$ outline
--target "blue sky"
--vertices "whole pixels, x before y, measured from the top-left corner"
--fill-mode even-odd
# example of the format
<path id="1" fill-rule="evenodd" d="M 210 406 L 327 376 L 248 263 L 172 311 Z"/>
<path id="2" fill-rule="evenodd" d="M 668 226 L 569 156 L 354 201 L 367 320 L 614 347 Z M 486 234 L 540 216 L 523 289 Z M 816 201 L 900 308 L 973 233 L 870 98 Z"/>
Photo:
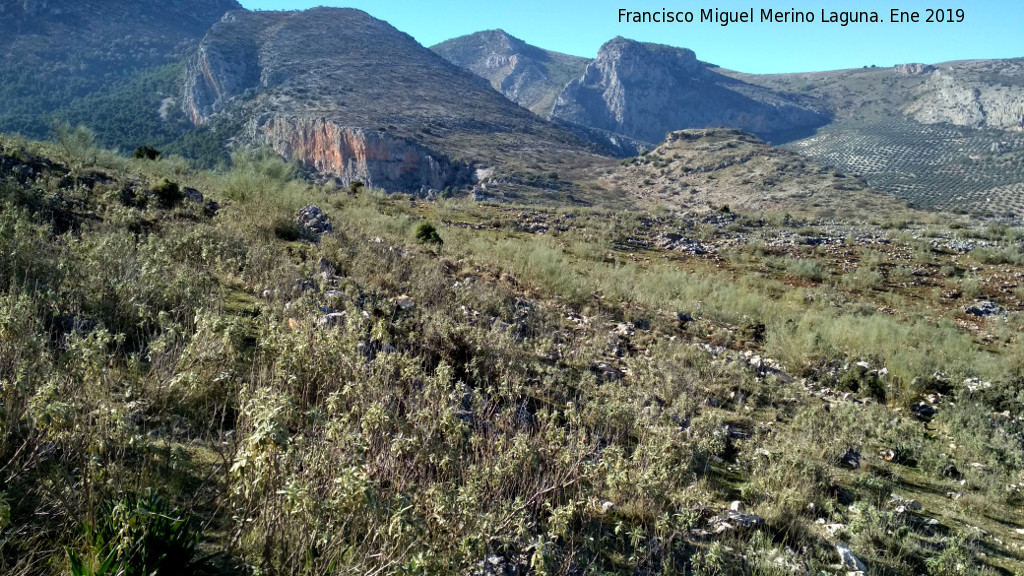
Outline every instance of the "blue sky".
<path id="1" fill-rule="evenodd" d="M 700 59 L 742 72 L 765 73 L 816 71 L 872 65 L 885 66 L 909 62 L 937 63 L 950 60 L 1024 57 L 1024 0 L 988 0 L 955 3 L 949 0 L 904 0 L 847 2 L 795 0 L 782 4 L 767 0 L 617 0 L 591 0 L 587 3 L 551 0 L 361 0 L 331 1 L 239 0 L 246 8 L 262 10 L 296 10 L 321 5 L 358 8 L 386 21 L 428 46 L 447 39 L 482 30 L 499 28 L 542 48 L 593 58 L 602 44 L 616 35 L 694 49 Z M 715 23 L 659 24 L 618 23 L 619 8 L 635 11 L 693 11 L 699 20 L 701 8 L 737 11 L 753 9 L 757 19 L 762 9 L 813 11 L 815 23 L 741 23 L 722 26 Z M 822 5 L 827 12 L 873 10 L 879 12 L 886 24 L 821 24 Z M 926 8 L 963 8 L 966 20 L 961 23 L 924 23 Z M 888 23 L 891 8 L 921 13 L 921 23 Z"/>

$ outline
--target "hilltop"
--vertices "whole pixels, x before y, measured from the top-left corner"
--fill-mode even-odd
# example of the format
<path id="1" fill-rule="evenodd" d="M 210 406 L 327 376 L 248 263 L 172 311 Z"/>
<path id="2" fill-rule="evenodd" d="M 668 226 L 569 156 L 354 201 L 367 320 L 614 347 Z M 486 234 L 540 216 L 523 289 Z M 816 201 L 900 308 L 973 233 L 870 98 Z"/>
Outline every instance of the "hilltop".
<path id="1" fill-rule="evenodd" d="M 502 30 L 492 30 L 452 39 L 430 47 L 447 60 L 488 80 L 494 88 L 511 100 L 544 118 L 550 118 L 555 100 L 569 82 L 581 76 L 589 63 L 589 59 L 559 53 L 538 48 L 510 35 Z"/>

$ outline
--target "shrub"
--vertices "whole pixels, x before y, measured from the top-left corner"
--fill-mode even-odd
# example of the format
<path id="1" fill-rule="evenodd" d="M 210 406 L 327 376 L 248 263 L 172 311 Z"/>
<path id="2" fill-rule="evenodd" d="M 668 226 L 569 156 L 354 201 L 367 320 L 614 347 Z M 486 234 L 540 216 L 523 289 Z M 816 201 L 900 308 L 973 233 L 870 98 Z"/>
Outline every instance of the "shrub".
<path id="1" fill-rule="evenodd" d="M 184 198 L 184 194 L 177 183 L 168 180 L 164 177 L 157 185 L 153 187 L 152 191 L 159 201 L 162 207 L 167 208 L 173 207 L 181 203 Z"/>
<path id="2" fill-rule="evenodd" d="M 133 154 L 133 158 L 138 159 L 157 160 L 161 155 L 160 151 L 145 145 L 137 147 Z"/>
<path id="3" fill-rule="evenodd" d="M 421 222 L 417 228 L 415 235 L 417 240 L 422 244 L 442 244 L 443 242 L 434 226 L 428 222 Z"/>
<path id="4" fill-rule="evenodd" d="M 74 550 L 67 550 L 73 576 L 121 575 L 126 576 L 160 574 L 183 574 L 194 568 L 193 556 L 200 536 L 186 516 L 171 508 L 156 494 L 150 492 L 142 497 L 129 497 L 115 504 L 108 502 L 103 508 L 103 516 L 94 523 L 85 525 L 87 550 L 84 557 Z"/>
<path id="5" fill-rule="evenodd" d="M 354 195 L 358 193 L 361 189 L 365 187 L 365 185 L 362 181 L 356 180 L 349 183 L 349 193 Z"/>

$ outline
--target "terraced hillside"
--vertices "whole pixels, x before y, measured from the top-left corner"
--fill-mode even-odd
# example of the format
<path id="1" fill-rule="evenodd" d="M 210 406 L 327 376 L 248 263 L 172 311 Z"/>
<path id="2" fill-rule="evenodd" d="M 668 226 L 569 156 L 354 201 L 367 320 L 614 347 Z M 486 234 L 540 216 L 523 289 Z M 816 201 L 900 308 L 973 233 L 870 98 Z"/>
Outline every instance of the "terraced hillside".
<path id="1" fill-rule="evenodd" d="M 846 173 L 860 175 L 873 187 L 889 192 L 919 208 L 959 211 L 980 211 L 1003 215 L 1024 215 L 1024 134 L 992 129 L 966 128 L 948 124 L 923 124 L 902 117 L 880 122 L 845 120 L 821 128 L 815 136 L 792 143 L 788 147 L 827 165 L 836 167 Z"/>
<path id="2" fill-rule="evenodd" d="M 638 157 L 623 161 L 621 169 L 601 179 L 606 186 L 627 194 L 643 206 L 679 209 L 718 209 L 723 206 L 781 214 L 786 212 L 824 218 L 857 219 L 906 210 L 906 206 L 895 197 L 872 189 L 864 180 L 846 175 L 784 148 L 773 147 L 748 134 L 735 130 L 721 129 L 695 130 L 671 132 L 665 142 L 653 150 Z"/>

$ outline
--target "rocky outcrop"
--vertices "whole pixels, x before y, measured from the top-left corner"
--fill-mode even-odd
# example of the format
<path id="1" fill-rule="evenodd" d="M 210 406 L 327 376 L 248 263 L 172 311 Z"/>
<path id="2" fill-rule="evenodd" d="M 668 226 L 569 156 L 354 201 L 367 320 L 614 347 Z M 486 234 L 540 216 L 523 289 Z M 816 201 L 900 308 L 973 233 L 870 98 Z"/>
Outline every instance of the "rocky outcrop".
<path id="1" fill-rule="evenodd" d="M 260 84 L 261 70 L 257 47 L 254 43 L 228 44 L 203 42 L 190 60 L 185 78 L 182 101 L 182 109 L 195 126 L 204 123 L 211 115 L 224 109 L 232 99 L 245 93 L 246 89 L 257 88 Z"/>
<path id="2" fill-rule="evenodd" d="M 269 146 L 284 157 L 296 160 L 321 173 L 335 176 L 345 185 L 358 181 L 393 192 L 407 192 L 416 193 L 462 185 L 470 182 L 471 172 L 467 166 L 454 163 L 444 156 L 432 152 L 410 141 L 393 137 L 384 132 L 342 126 L 326 119 L 276 116 L 262 122 L 252 121 L 247 132 L 254 142 Z"/>
<path id="3" fill-rule="evenodd" d="M 452 63 L 488 80 L 492 87 L 511 100 L 545 118 L 549 117 L 556 97 L 571 80 L 582 75 L 590 61 L 589 59 L 548 51 L 528 44 L 500 30 L 492 30 L 452 39 L 430 48 Z"/>
<path id="4" fill-rule="evenodd" d="M 928 74 L 936 70 L 935 66 L 919 63 L 910 63 L 906 64 L 902 64 L 894 66 L 894 71 L 905 76 L 918 76 Z"/>
<path id="5" fill-rule="evenodd" d="M 955 70 L 943 70 L 935 73 L 916 92 L 915 99 L 905 112 L 921 123 L 945 123 L 978 128 L 992 128 L 1016 130 L 1024 130 L 1024 90 L 1018 85 L 979 81 L 970 77 L 964 77 Z"/>
<path id="6" fill-rule="evenodd" d="M 619 37 L 602 46 L 595 61 L 589 65 L 583 77 L 571 82 L 557 99 L 552 115 L 556 119 L 621 134 L 647 142 L 660 142 L 669 130 L 725 126 L 753 133 L 764 139 L 777 139 L 792 131 L 819 126 L 827 122 L 828 117 L 801 103 L 795 98 L 718 74 L 697 59 L 693 51 L 668 46 L 642 43 Z"/>

